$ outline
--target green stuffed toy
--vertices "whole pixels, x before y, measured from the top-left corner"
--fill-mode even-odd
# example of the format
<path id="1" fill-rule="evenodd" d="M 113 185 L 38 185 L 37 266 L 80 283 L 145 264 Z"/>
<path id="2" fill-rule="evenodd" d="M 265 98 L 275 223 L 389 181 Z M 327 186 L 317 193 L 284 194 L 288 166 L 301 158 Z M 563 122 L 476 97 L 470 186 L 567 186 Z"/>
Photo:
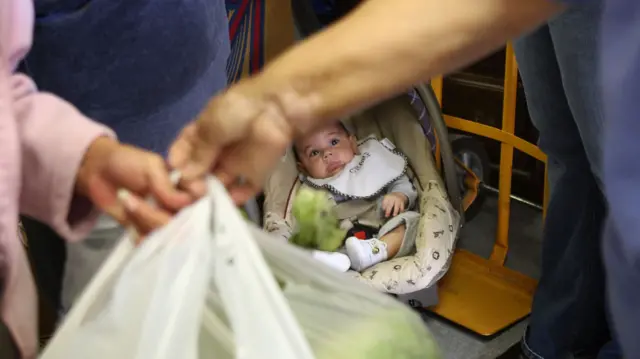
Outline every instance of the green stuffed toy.
<path id="1" fill-rule="evenodd" d="M 330 252 L 336 251 L 343 244 L 347 230 L 340 229 L 339 222 L 332 209 L 332 203 L 328 198 L 325 192 L 305 187 L 303 187 L 297 194 L 293 203 L 292 212 L 297 224 L 296 231 L 290 238 L 289 241 L 294 244 L 304 248 Z"/>

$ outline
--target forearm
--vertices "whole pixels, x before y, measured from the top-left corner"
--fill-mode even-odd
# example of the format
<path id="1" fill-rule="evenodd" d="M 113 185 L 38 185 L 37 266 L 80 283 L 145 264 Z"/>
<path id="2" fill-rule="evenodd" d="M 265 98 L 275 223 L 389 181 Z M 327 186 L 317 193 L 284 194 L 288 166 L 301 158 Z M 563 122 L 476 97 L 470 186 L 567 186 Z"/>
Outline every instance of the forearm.
<path id="1" fill-rule="evenodd" d="M 268 66 L 260 77 L 276 91 L 284 112 L 295 120 L 294 127 L 300 132 L 305 132 L 323 122 L 344 116 L 404 90 L 417 82 L 426 81 L 433 76 L 450 72 L 489 53 L 509 40 L 531 29 L 562 9 L 559 5 L 543 0 L 424 0 L 367 0 L 351 14 L 332 26 L 294 47 Z"/>

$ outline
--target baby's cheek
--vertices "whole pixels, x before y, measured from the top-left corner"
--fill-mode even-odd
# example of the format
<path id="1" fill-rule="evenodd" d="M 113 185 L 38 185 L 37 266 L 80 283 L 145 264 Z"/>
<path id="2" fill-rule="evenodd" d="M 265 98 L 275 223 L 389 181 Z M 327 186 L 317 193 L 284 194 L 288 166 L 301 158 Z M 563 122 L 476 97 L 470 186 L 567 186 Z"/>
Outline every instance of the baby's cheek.
<path id="1" fill-rule="evenodd" d="M 355 155 L 351 149 L 343 148 L 340 152 L 340 156 L 343 162 L 346 163 L 350 162 L 354 157 Z"/>

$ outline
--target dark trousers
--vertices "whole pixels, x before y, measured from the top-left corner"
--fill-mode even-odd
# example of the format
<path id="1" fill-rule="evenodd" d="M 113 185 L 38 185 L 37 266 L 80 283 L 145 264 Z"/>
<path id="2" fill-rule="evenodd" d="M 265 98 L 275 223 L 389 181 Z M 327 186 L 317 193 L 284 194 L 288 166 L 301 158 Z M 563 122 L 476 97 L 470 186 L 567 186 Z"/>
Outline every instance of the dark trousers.
<path id="1" fill-rule="evenodd" d="M 28 240 L 28 252 L 32 270 L 37 286 L 40 297 L 45 300 L 54 308 L 57 310 L 61 307 L 61 298 L 62 282 L 66 257 L 66 249 L 64 240 L 59 236 L 49 227 L 37 221 L 27 217 L 21 217 Z"/>
<path id="2" fill-rule="evenodd" d="M 560 359 L 582 357 L 617 358 L 621 357 L 615 343 L 608 344 L 610 337 L 605 297 L 605 276 L 602 258 L 601 237 L 606 210 L 601 187 L 601 168 L 604 114 L 598 83 L 597 51 L 599 4 L 569 10 L 536 31 L 517 41 L 514 45 L 532 120 L 540 133 L 539 147 L 548 155 L 548 170 L 551 193 L 543 236 L 541 276 L 533 304 L 530 325 L 523 341 L 523 349 L 527 357 L 535 359 Z"/>
<path id="3" fill-rule="evenodd" d="M 53 334 L 61 307 L 62 284 L 66 257 L 66 248 L 63 239 L 47 226 L 30 218 L 22 217 L 21 219 L 29 242 L 27 251 L 38 294 L 38 308 L 39 332 L 42 344 L 46 343 L 47 339 Z"/>

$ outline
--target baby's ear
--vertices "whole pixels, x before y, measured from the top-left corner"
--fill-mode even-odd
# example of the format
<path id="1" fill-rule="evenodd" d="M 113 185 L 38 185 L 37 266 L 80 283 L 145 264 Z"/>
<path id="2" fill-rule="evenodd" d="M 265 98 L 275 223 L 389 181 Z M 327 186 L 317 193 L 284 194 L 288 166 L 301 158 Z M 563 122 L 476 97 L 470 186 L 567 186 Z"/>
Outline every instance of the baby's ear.
<path id="1" fill-rule="evenodd" d="M 355 135 L 351 134 L 349 136 L 349 141 L 351 148 L 354 153 L 358 154 L 358 148 L 357 139 Z"/>
<path id="2" fill-rule="evenodd" d="M 300 161 L 296 160 L 296 167 L 298 171 L 299 172 L 305 175 L 308 175 L 304 166 Z"/>

